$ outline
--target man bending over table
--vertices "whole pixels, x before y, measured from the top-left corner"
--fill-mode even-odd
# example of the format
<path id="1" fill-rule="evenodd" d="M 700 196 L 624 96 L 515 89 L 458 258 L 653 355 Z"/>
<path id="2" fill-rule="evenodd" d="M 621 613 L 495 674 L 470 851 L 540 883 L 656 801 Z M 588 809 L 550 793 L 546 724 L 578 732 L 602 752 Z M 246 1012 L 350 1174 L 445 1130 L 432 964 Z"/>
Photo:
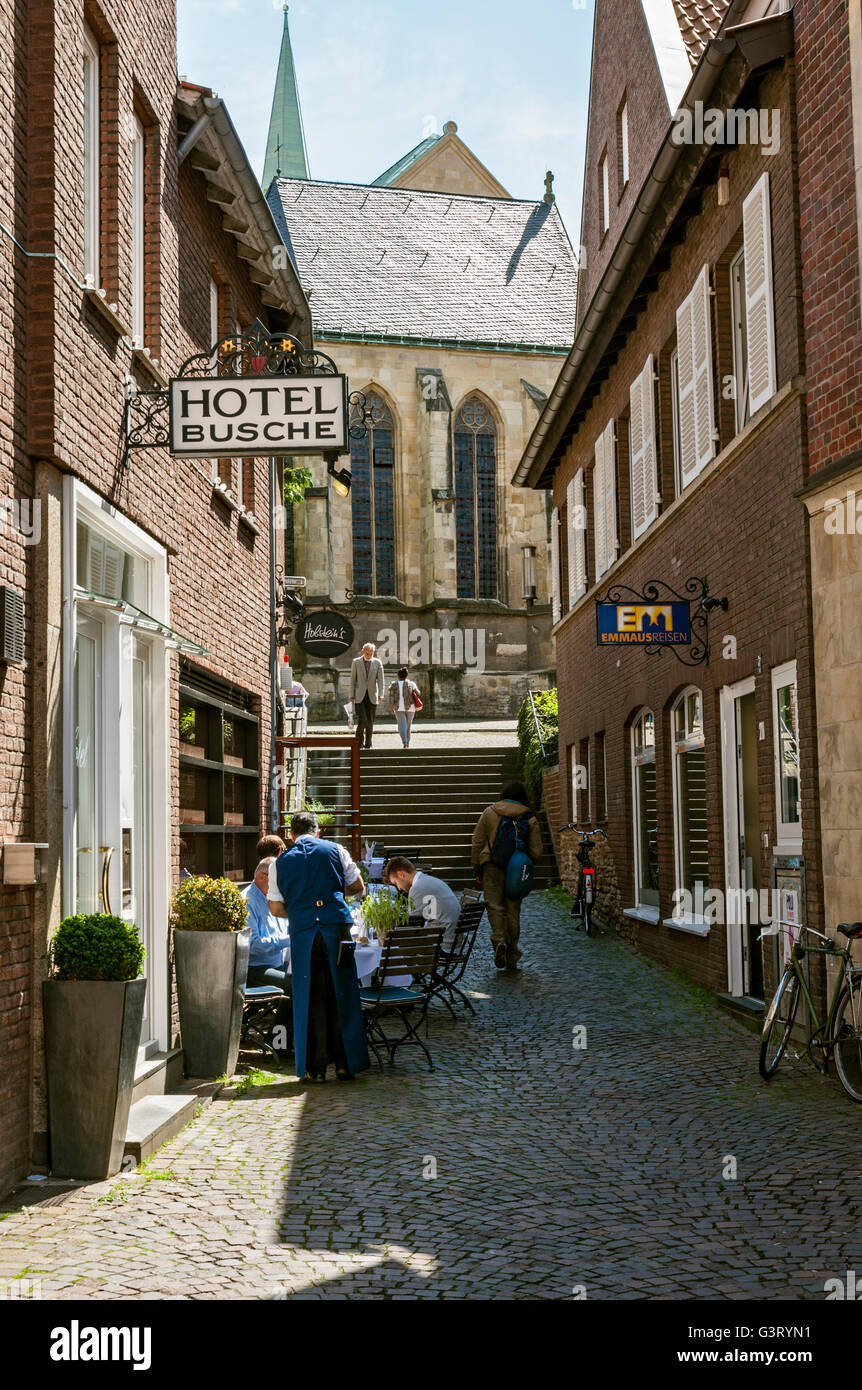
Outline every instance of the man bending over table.
<path id="1" fill-rule="evenodd" d="M 460 903 L 452 889 L 443 880 L 419 870 L 408 858 L 394 855 L 383 867 L 382 882 L 393 885 L 407 895 L 410 909 L 415 912 L 422 911 L 428 920 L 445 928 L 440 950 L 446 953 L 451 952 L 455 941 L 455 929 L 460 916 Z"/>

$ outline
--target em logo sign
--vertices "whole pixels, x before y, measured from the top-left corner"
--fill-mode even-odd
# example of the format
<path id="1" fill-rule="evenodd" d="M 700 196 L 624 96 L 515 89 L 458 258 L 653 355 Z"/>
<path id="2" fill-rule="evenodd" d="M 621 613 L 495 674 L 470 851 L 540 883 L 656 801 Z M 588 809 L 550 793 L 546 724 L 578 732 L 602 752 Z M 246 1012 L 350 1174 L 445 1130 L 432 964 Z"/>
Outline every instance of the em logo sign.
<path id="1" fill-rule="evenodd" d="M 686 645 L 691 643 L 690 608 L 687 602 L 653 604 L 619 604 L 597 603 L 597 629 L 598 645 L 650 645 L 656 643 Z"/>

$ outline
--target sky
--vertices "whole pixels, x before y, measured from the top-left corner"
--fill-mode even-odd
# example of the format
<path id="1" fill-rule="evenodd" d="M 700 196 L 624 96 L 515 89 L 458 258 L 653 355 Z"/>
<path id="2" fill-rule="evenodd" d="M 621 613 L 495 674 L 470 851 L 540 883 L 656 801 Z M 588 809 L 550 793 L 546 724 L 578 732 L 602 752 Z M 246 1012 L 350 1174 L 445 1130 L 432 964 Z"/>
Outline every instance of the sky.
<path id="1" fill-rule="evenodd" d="M 545 170 L 552 169 L 559 208 L 574 247 L 578 246 L 594 0 L 435 0 L 433 5 L 417 0 L 293 0 L 288 13 L 312 178 L 369 183 L 427 135 L 441 130 L 447 120 L 457 121 L 458 134 L 514 197 L 539 200 L 543 195 Z M 225 101 L 256 174 L 261 177 L 283 21 L 281 0 L 177 0 L 179 75 L 216 91 Z"/>

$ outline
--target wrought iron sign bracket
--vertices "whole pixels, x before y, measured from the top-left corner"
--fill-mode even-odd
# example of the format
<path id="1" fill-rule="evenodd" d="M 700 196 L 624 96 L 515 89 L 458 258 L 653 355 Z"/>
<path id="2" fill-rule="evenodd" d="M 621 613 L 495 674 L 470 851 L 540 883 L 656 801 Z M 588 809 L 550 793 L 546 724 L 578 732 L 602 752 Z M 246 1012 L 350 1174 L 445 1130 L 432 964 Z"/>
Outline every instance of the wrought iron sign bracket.
<path id="1" fill-rule="evenodd" d="M 641 605 L 652 605 L 673 602 L 689 604 L 691 641 L 687 646 L 661 641 L 644 642 L 640 648 L 650 655 L 670 650 L 682 665 L 691 667 L 709 664 L 710 653 L 709 634 L 709 614 L 717 609 L 728 611 L 728 597 L 718 598 L 710 595 L 707 580 L 693 576 L 684 582 L 683 591 L 679 592 L 663 581 L 647 581 L 640 592 L 624 584 L 613 585 L 604 597 L 596 599 L 597 603 L 616 605 L 630 603 Z"/>
<path id="2" fill-rule="evenodd" d="M 184 362 L 175 379 L 220 380 L 247 376 L 262 377 L 336 377 L 340 375 L 336 363 L 326 354 L 305 346 L 290 334 L 271 333 L 258 319 L 246 331 L 220 340 L 207 351 L 193 355 Z M 170 448 L 170 390 L 138 391 L 132 377 L 127 375 L 122 429 L 123 465 L 128 468 L 133 452 L 141 449 Z M 355 391 L 349 398 L 350 419 L 349 438 L 360 438 L 367 432 L 367 421 L 374 419 L 374 411 L 368 409 L 365 395 Z M 303 453 L 325 452 L 313 446 L 301 449 Z M 263 451 L 277 456 L 280 451 L 274 447 Z"/>

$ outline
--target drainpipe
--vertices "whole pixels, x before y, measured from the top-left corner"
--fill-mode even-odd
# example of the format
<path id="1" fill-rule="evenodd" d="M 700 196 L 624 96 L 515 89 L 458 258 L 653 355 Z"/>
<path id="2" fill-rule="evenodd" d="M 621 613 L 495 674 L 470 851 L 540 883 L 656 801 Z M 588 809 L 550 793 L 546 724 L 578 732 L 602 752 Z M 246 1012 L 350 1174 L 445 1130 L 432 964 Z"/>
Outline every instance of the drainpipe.
<path id="1" fill-rule="evenodd" d="M 183 139 L 178 147 L 177 162 L 181 164 L 192 150 L 211 123 L 211 117 L 207 112 L 195 122 Z"/>

